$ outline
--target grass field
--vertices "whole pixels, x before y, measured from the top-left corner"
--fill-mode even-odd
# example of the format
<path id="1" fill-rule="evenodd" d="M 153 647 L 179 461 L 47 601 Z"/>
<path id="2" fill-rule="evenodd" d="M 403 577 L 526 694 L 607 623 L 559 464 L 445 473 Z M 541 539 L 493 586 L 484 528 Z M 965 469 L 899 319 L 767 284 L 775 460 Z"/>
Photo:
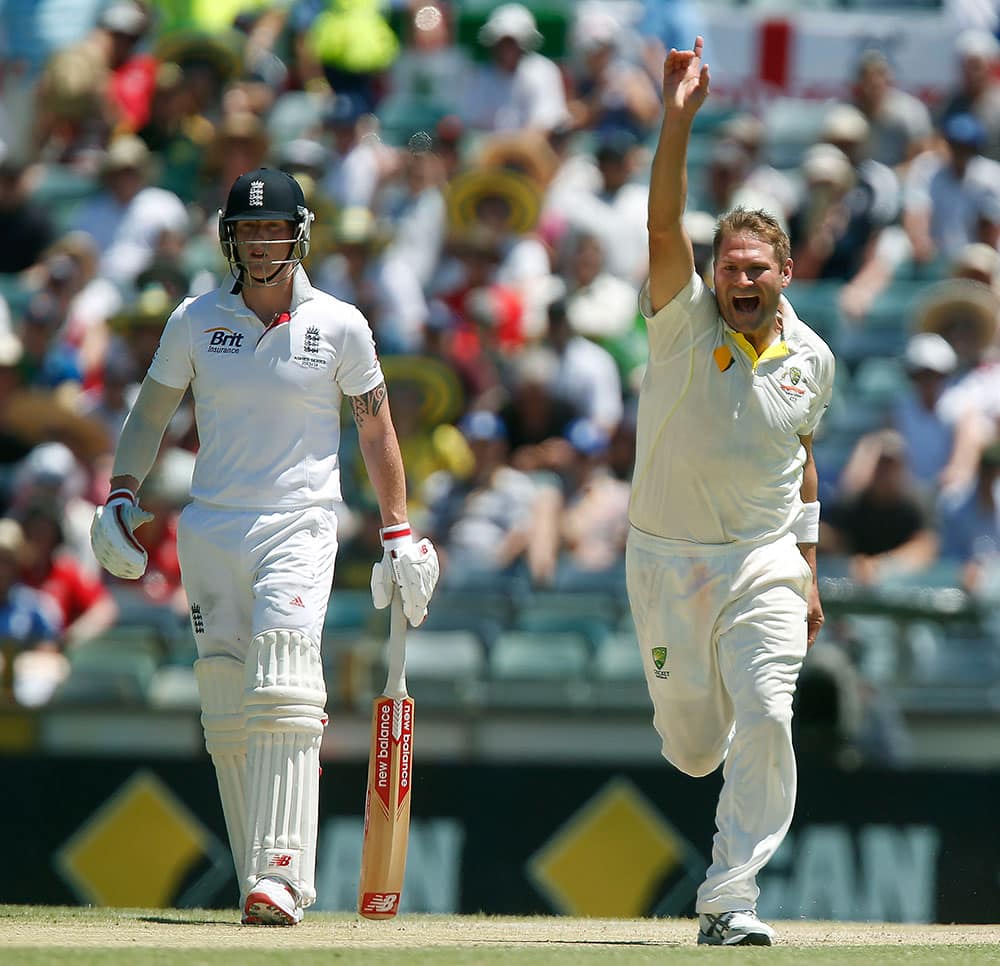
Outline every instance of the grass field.
<path id="1" fill-rule="evenodd" d="M 831 964 L 945 964 L 1000 963 L 1000 926 L 960 926 L 838 923 L 808 921 L 777 923 L 780 944 L 768 949 L 723 950 L 695 945 L 696 926 L 692 920 L 628 920 L 451 916 L 405 916 L 385 922 L 371 922 L 349 914 L 313 914 L 295 929 L 241 928 L 234 910 L 160 910 L 0 906 L 0 963 L 21 966 L 64 964 L 162 966 L 273 966 L 277 964 L 358 966 L 435 966 L 513 964 L 584 966 L 591 964 L 703 964 L 717 957 L 752 957 L 755 961 L 820 966 Z"/>

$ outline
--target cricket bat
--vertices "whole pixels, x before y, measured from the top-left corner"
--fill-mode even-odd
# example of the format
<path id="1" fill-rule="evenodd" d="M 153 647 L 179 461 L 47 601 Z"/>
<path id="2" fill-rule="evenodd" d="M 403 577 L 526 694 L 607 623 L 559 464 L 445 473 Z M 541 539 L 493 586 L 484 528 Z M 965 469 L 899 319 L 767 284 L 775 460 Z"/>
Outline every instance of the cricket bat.
<path id="1" fill-rule="evenodd" d="M 394 917 L 399 909 L 404 877 L 409 830 L 412 775 L 412 748 L 414 703 L 406 691 L 405 672 L 406 621 L 398 588 L 391 603 L 390 634 L 388 644 L 388 672 L 384 692 L 373 700 L 372 734 L 367 785 L 358 905 L 359 914 L 370 919 L 386 919 Z"/>

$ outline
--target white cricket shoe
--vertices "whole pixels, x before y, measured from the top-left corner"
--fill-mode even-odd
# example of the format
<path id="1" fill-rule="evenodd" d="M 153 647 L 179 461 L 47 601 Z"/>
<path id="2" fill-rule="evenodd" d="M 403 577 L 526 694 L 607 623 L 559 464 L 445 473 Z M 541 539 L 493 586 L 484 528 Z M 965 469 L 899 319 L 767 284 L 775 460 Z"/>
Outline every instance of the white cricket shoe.
<path id="1" fill-rule="evenodd" d="M 296 895 L 290 886 L 279 879 L 264 877 L 259 879 L 247 895 L 243 910 L 242 925 L 262 925 L 293 926 L 303 919 L 303 910 Z"/>
<path id="2" fill-rule="evenodd" d="M 754 910 L 740 910 L 717 914 L 701 913 L 699 917 L 699 932 L 697 941 L 698 945 L 741 945 L 770 946 L 775 936 L 774 929 L 759 920 Z"/>

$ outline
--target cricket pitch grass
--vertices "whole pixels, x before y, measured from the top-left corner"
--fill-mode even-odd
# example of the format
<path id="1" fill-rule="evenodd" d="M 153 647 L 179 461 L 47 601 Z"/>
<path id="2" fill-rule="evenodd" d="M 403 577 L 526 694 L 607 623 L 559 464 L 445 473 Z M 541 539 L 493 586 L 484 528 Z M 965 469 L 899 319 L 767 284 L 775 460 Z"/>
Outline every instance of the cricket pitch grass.
<path id="1" fill-rule="evenodd" d="M 454 964 L 548 964 L 575 966 L 594 964 L 682 964 L 748 956 L 759 962 L 821 966 L 838 963 L 874 964 L 903 963 L 912 966 L 935 964 L 1000 963 L 1000 925 L 916 925 L 806 921 L 774 922 L 780 936 L 776 947 L 729 950 L 695 946 L 697 927 L 693 920 L 675 919 L 620 920 L 547 917 L 511 917 L 403 915 L 390 921 L 369 921 L 350 914 L 312 913 L 295 929 L 240 927 L 235 910 L 165 910 L 0 906 L 0 964 L 15 966 L 48 966 L 54 964 L 182 966 L 261 966 L 322 964 L 377 966 L 450 966 Z"/>

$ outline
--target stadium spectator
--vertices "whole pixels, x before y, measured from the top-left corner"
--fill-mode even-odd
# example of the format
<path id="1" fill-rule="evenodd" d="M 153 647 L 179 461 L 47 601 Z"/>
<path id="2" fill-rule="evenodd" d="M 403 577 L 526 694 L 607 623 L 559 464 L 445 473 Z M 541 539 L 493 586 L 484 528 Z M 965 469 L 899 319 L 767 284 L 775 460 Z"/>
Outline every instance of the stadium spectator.
<path id="1" fill-rule="evenodd" d="M 976 474 L 962 485 L 945 489 L 941 494 L 937 507 L 937 531 L 940 542 L 940 558 L 960 566 L 962 586 L 972 594 L 988 593 L 995 597 L 1000 588 L 1000 475 L 1000 446 L 994 444 L 982 450 Z"/>
<path id="2" fill-rule="evenodd" d="M 34 295 L 18 321 L 17 330 L 23 349 L 20 364 L 24 386 L 52 389 L 66 382 L 82 383 L 82 373 L 77 352 L 62 339 L 61 335 L 65 320 L 64 310 L 54 296 L 43 289 Z"/>
<path id="3" fill-rule="evenodd" d="M 57 607 L 50 599 L 19 581 L 19 571 L 28 550 L 22 529 L 14 519 L 0 518 L 0 655 L 3 659 L 0 674 L 0 703 L 44 703 L 59 679 L 46 673 L 41 684 L 41 695 L 37 683 L 26 680 L 24 656 L 31 651 L 57 652 L 61 628 Z"/>
<path id="4" fill-rule="evenodd" d="M 868 49 L 859 59 L 853 82 L 853 103 L 865 116 L 869 127 L 865 153 L 874 160 L 893 169 L 900 169 L 925 149 L 930 147 L 934 131 L 932 118 L 926 106 L 920 99 L 896 86 L 892 67 L 885 53 L 877 49 Z"/>
<path id="5" fill-rule="evenodd" d="M 129 294 L 136 278 L 152 261 L 164 235 L 173 233 L 186 240 L 190 225 L 188 213 L 182 201 L 174 194 L 151 184 L 153 158 L 146 144 L 135 135 L 127 134 L 115 139 L 108 148 L 101 165 L 102 187 L 96 195 L 84 201 L 76 213 L 72 227 L 93 236 L 100 252 L 100 273 L 117 284 L 124 293 Z"/>
<path id="6" fill-rule="evenodd" d="M 572 127 L 577 130 L 600 131 L 608 129 L 625 129 L 641 140 L 649 133 L 661 110 L 659 94 L 648 74 L 625 49 L 629 35 L 620 20 L 608 10 L 579 8 L 571 33 L 570 65 L 569 72 L 571 93 L 568 104 Z"/>
<path id="7" fill-rule="evenodd" d="M 556 528 L 536 526 L 545 517 L 541 507 L 551 506 L 545 497 L 556 491 L 527 473 L 514 469 L 508 462 L 509 446 L 504 422 L 494 413 L 487 410 L 475 410 L 465 416 L 458 425 L 473 452 L 476 467 L 468 478 L 459 478 L 449 473 L 434 474 L 427 481 L 424 498 L 428 509 L 427 532 L 434 542 L 442 561 L 442 586 L 454 587 L 488 578 L 498 586 L 517 577 L 519 563 L 525 561 L 530 574 L 535 561 L 540 560 L 543 568 L 551 564 L 556 555 L 554 545 L 545 539 Z"/>
<path id="8" fill-rule="evenodd" d="M 1000 75 L 997 70 L 1000 65 L 1000 41 L 995 34 L 985 30 L 971 28 L 962 32 L 955 40 L 954 49 L 959 68 L 959 81 L 942 106 L 939 114 L 942 127 L 950 117 L 970 113 L 980 122 L 984 132 L 981 147 L 984 155 L 1000 162 Z"/>
<path id="9" fill-rule="evenodd" d="M 819 552 L 847 557 L 849 575 L 861 585 L 875 584 L 892 574 L 920 572 L 937 558 L 938 542 L 928 510 L 907 472 L 905 442 L 897 431 L 885 430 L 867 437 L 855 450 L 840 478 L 837 494 L 822 518 Z"/>
<path id="10" fill-rule="evenodd" d="M 63 649 L 70 649 L 97 636 L 114 625 L 120 613 L 118 605 L 100 577 L 66 546 L 61 518 L 57 507 L 34 504 L 26 508 L 18 517 L 28 546 L 19 571 L 22 583 L 47 595 L 58 606 L 61 622 L 59 642 Z"/>
<path id="11" fill-rule="evenodd" d="M 581 414 L 607 434 L 612 433 L 621 421 L 623 410 L 622 386 L 618 369 L 614 359 L 604 348 L 575 331 L 568 314 L 566 301 L 559 298 L 550 304 L 547 311 L 548 323 L 546 342 L 559 360 L 552 388 L 558 396 L 569 401 Z"/>
<path id="12" fill-rule="evenodd" d="M 579 335 L 608 345 L 628 335 L 633 327 L 637 312 L 638 289 L 630 283 L 606 270 L 605 248 L 600 237 L 582 232 L 570 234 L 565 244 L 567 251 L 562 272 L 567 285 L 566 300 L 566 312 L 573 331 Z"/>
<path id="13" fill-rule="evenodd" d="M 316 273 L 317 285 L 338 298 L 356 305 L 365 315 L 375 335 L 380 353 L 389 354 L 415 350 L 419 346 L 428 306 L 413 267 L 403 259 L 390 257 L 385 249 L 391 236 L 386 225 L 378 220 L 370 209 L 350 206 L 341 210 L 335 219 L 333 235 L 337 251 L 318 266 Z"/>
<path id="14" fill-rule="evenodd" d="M 576 420 L 568 426 L 565 434 L 569 447 L 568 457 L 560 475 L 563 486 L 563 507 L 560 518 L 560 548 L 559 585 L 569 588 L 584 575 L 611 572 L 623 563 L 628 526 L 629 483 L 612 475 L 607 462 L 610 438 L 605 429 L 587 418 Z"/>
<path id="15" fill-rule="evenodd" d="M 734 142 L 744 149 L 749 158 L 749 170 L 744 181 L 745 190 L 761 196 L 771 198 L 780 208 L 779 214 L 787 221 L 799 203 L 799 190 L 792 177 L 770 164 L 766 157 L 767 127 L 759 117 L 750 113 L 738 113 L 721 125 L 719 133 L 722 140 Z"/>
<path id="16" fill-rule="evenodd" d="M 903 221 L 912 249 L 912 258 L 919 264 L 928 264 L 937 259 L 951 260 L 963 246 L 973 242 L 983 242 L 996 248 L 1000 237 L 1000 163 L 981 154 L 986 141 L 986 131 L 981 122 L 970 113 L 948 115 L 940 129 L 948 148 L 943 156 L 931 151 L 925 152 L 913 161 L 906 176 Z"/>
<path id="17" fill-rule="evenodd" d="M 543 40 L 531 11 L 521 3 L 504 3 L 494 9 L 478 34 L 479 42 L 490 51 L 489 62 L 472 71 L 464 90 L 460 114 L 467 127 L 482 131 L 508 130 L 530 128 L 550 130 L 566 122 L 569 117 L 565 96 L 565 87 L 559 67 L 551 60 L 537 51 Z"/>
<path id="18" fill-rule="evenodd" d="M 329 133 L 333 156 L 322 184 L 323 192 L 340 208 L 358 207 L 371 208 L 382 173 L 389 164 L 386 147 L 380 145 L 374 135 L 369 114 L 362 99 L 353 94 L 337 93 L 324 114 L 324 126 Z"/>
<path id="19" fill-rule="evenodd" d="M 596 134 L 592 157 L 582 153 L 572 153 L 566 156 L 547 193 L 545 207 L 548 217 L 556 216 L 564 225 L 564 232 L 580 232 L 596 236 L 602 241 L 608 271 L 631 284 L 638 285 L 648 270 L 648 248 L 645 211 L 648 189 L 640 176 L 643 160 L 642 150 L 634 135 L 624 129 L 610 129 Z"/>
<path id="20" fill-rule="evenodd" d="M 35 264 L 46 249 L 56 240 L 56 228 L 45 206 L 31 197 L 33 172 L 25 165 L 13 159 L 0 156 L 0 274 L 16 274 Z"/>

